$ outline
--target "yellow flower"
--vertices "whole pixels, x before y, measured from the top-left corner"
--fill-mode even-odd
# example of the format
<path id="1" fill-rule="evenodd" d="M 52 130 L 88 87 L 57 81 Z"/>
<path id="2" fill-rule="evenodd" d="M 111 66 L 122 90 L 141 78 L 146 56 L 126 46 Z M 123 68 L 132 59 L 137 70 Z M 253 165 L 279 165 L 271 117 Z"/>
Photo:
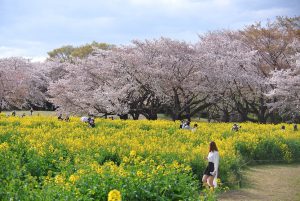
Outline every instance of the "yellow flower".
<path id="1" fill-rule="evenodd" d="M 2 143 L 0 145 L 0 152 L 1 150 L 5 151 L 9 149 L 9 144 L 6 142 Z"/>
<path id="2" fill-rule="evenodd" d="M 179 163 L 175 160 L 175 162 L 174 160 L 172 164 L 175 169 L 177 168 L 181 168 L 180 167 Z"/>
<path id="3" fill-rule="evenodd" d="M 118 190 L 114 189 L 115 190 L 111 190 L 108 195 L 108 201 L 121 201 L 121 194 Z"/>
<path id="4" fill-rule="evenodd" d="M 130 156 L 133 157 L 137 156 L 136 155 L 136 151 L 132 150 L 130 152 Z"/>
<path id="5" fill-rule="evenodd" d="M 63 184 L 64 182 L 64 177 L 61 175 L 57 175 L 55 178 L 55 183 L 58 184 Z"/>
<path id="6" fill-rule="evenodd" d="M 79 176 L 77 175 L 73 175 L 75 174 L 71 175 L 69 178 L 69 181 L 74 184 L 79 178 Z"/>
<path id="7" fill-rule="evenodd" d="M 128 163 L 129 161 L 129 159 L 125 156 L 123 159 L 124 164 L 125 163 Z"/>
<path id="8" fill-rule="evenodd" d="M 163 166 L 162 165 L 158 165 L 156 169 L 159 170 L 163 169 Z"/>
<path id="9" fill-rule="evenodd" d="M 192 170 L 193 169 L 189 166 L 187 166 L 183 169 L 188 172 Z"/>
<path id="10" fill-rule="evenodd" d="M 137 175 L 138 177 L 142 177 L 143 176 L 143 172 L 139 170 L 138 172 L 137 170 Z"/>
<path id="11" fill-rule="evenodd" d="M 85 174 L 86 171 L 84 169 L 80 169 L 76 172 L 78 172 L 78 174 Z"/>

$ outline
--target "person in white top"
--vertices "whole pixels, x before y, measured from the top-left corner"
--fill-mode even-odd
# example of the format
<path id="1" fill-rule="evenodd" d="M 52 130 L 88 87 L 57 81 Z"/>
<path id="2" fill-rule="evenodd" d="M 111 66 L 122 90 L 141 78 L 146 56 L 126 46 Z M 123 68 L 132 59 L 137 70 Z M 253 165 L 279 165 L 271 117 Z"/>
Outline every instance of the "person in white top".
<path id="1" fill-rule="evenodd" d="M 208 184 L 209 187 L 213 187 L 213 188 L 217 187 L 218 168 L 219 164 L 219 154 L 218 149 L 215 142 L 213 141 L 211 141 L 209 147 L 209 153 L 207 158 L 208 162 L 208 164 L 203 174 L 203 176 L 202 181 L 204 185 Z"/>
<path id="2" fill-rule="evenodd" d="M 81 121 L 85 123 L 88 123 L 90 119 L 89 117 L 83 116 L 82 118 L 81 116 Z"/>
<path id="3" fill-rule="evenodd" d="M 198 125 L 196 124 L 194 124 L 194 127 L 190 130 L 193 132 L 195 132 L 197 129 Z"/>

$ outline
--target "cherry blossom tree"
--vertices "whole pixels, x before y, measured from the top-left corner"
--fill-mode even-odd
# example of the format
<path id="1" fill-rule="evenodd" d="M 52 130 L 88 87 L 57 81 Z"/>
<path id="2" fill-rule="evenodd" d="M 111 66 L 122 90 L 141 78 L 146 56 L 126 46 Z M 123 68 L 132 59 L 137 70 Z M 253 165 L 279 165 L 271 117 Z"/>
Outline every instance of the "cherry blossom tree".
<path id="1" fill-rule="evenodd" d="M 295 41 L 299 41 L 299 33 L 300 17 L 295 17 L 291 18 L 285 17 L 279 17 L 273 22 L 270 21 L 265 25 L 258 23 L 251 26 L 247 26 L 244 30 L 240 31 L 241 39 L 247 47 L 256 50 L 259 56 L 259 62 L 257 63 L 257 67 L 260 71 L 266 80 L 270 77 L 270 73 L 275 70 L 286 69 L 292 68 L 289 58 L 294 55 L 299 51 L 295 45 Z M 256 114 L 260 122 L 265 122 L 269 116 L 273 122 L 278 114 L 276 114 L 276 110 L 268 111 L 267 105 L 275 101 L 263 95 L 269 91 L 271 86 L 267 84 L 263 85 L 263 83 L 260 87 L 262 92 L 260 96 L 257 101 L 252 103 L 250 108 L 252 113 Z"/>
<path id="2" fill-rule="evenodd" d="M 109 90 L 120 97 L 123 97 L 119 101 L 127 104 L 128 108 L 128 112 L 134 119 L 138 119 L 139 115 L 144 115 L 148 119 L 157 119 L 157 113 L 160 105 L 160 101 L 150 84 L 155 80 L 152 79 L 150 74 L 149 63 L 151 63 L 151 56 L 147 55 L 143 50 L 136 45 L 129 45 L 118 49 L 118 50 L 113 52 L 112 56 L 110 57 L 110 61 L 112 65 L 111 68 L 114 74 L 110 82 L 111 82 L 114 90 Z M 114 98 L 110 98 L 111 101 Z"/>
<path id="3" fill-rule="evenodd" d="M 27 108 L 31 106 L 42 106 L 45 100 L 45 87 L 41 81 L 41 76 L 38 72 L 38 65 L 30 62 L 29 60 L 21 58 L 12 57 L 10 58 L 6 58 L 0 59 L 0 112 L 4 109 L 16 109 Z"/>
<path id="4" fill-rule="evenodd" d="M 189 119 L 204 108 L 208 107 L 210 103 L 208 102 L 209 96 L 206 85 L 207 84 L 200 60 L 198 58 L 194 46 L 188 43 L 180 41 L 172 40 L 168 38 L 161 38 L 156 40 L 134 41 L 134 44 L 141 53 L 143 62 L 143 71 L 148 77 L 149 83 L 148 83 L 151 89 L 156 95 L 161 102 L 163 111 L 171 115 L 173 120 L 185 118 Z"/>
<path id="5" fill-rule="evenodd" d="M 282 114 L 295 115 L 299 116 L 300 110 L 300 53 L 298 53 L 289 59 L 292 66 L 291 69 L 276 70 L 272 72 L 272 76 L 269 80 L 269 83 L 273 85 L 274 89 L 269 92 L 268 95 L 276 100 L 275 102 L 269 105 L 272 110 L 278 110 Z"/>
<path id="6" fill-rule="evenodd" d="M 47 63 L 51 68 L 50 75 L 54 72 L 59 71 L 63 73 L 51 82 L 48 91 L 49 96 L 50 96 L 49 100 L 58 108 L 60 112 L 64 112 L 73 114 L 80 113 L 93 113 L 97 110 L 101 110 L 99 104 L 95 103 L 94 93 L 102 83 L 96 76 L 92 76 L 92 71 L 101 67 L 101 60 L 97 61 L 90 59 L 75 59 L 71 62 L 62 62 L 58 60 L 54 60 Z"/>
<path id="7" fill-rule="evenodd" d="M 63 77 L 50 84 L 49 93 L 52 97 L 50 100 L 62 110 L 75 113 L 81 112 L 97 113 L 95 114 L 104 113 L 105 115 L 112 114 L 117 114 L 124 118 L 130 113 L 136 120 L 141 113 L 149 119 L 155 119 L 158 117 L 148 112 L 149 108 L 144 107 L 151 100 L 151 95 L 148 90 L 141 71 L 137 71 L 140 67 L 137 53 L 133 47 L 123 47 L 111 51 L 95 50 L 93 54 L 86 58 L 74 60 L 72 63 L 68 62 L 61 63 L 59 60 L 56 65 L 64 65 L 63 69 L 67 72 Z M 51 64 L 55 66 L 56 63 Z"/>
<path id="8" fill-rule="evenodd" d="M 263 73 L 268 77 L 269 72 L 273 70 L 286 69 L 290 68 L 289 57 L 296 53 L 294 45 L 292 45 L 295 39 L 299 39 L 300 17 L 288 18 L 281 17 L 277 17 L 276 21 L 268 21 L 266 25 L 262 25 L 260 22 L 250 26 L 248 26 L 244 29 L 240 31 L 241 38 L 248 47 L 257 51 L 260 56 L 260 68 Z"/>
<path id="9" fill-rule="evenodd" d="M 163 38 L 141 41 L 134 41 L 129 45 L 102 50 L 95 49 L 84 57 L 75 57 L 63 62 L 59 60 L 47 61 L 45 65 L 51 69 L 46 73 L 51 82 L 48 89 L 50 100 L 62 111 L 77 113 L 88 113 L 117 114 L 125 118 L 130 114 L 135 120 L 142 114 L 148 119 L 157 119 L 157 112 L 163 112 L 172 116 L 173 120 L 191 117 L 203 110 L 216 111 L 222 114 L 224 121 L 229 121 L 231 113 L 238 113 L 241 121 L 253 121 L 266 122 L 272 115 L 267 105 L 274 103 L 274 98 L 266 95 L 274 86 L 265 80 L 268 80 L 273 70 L 294 68 L 292 62 L 288 59 L 298 51 L 297 46 L 293 45 L 294 41 L 299 41 L 298 26 L 298 18 L 292 19 L 278 18 L 276 22 L 265 25 L 258 24 L 248 27 L 241 31 L 220 31 L 210 32 L 201 36 L 197 44 L 192 44 L 167 38 Z M 256 119 L 250 118 L 248 114 L 255 115 Z"/>
<path id="10" fill-rule="evenodd" d="M 191 116 L 197 111 L 199 111 L 199 103 L 204 102 L 208 96 L 200 92 L 204 91 L 200 84 L 204 78 L 201 78 L 201 72 L 193 47 L 185 42 L 174 41 L 166 38 L 162 38 L 158 40 L 140 42 L 142 41 L 134 41 L 132 45 L 126 46 L 110 51 L 99 51 L 85 59 L 80 59 L 67 64 L 65 69 L 68 73 L 63 77 L 50 85 L 49 93 L 54 104 L 70 111 L 85 111 L 112 114 L 130 114 L 136 119 L 140 113 L 150 119 L 155 119 L 162 103 L 165 107 L 165 111 L 171 112 L 173 119 L 181 119 L 183 114 Z"/>
<path id="11" fill-rule="evenodd" d="M 242 121 L 249 120 L 248 113 L 254 108 L 254 104 L 256 103 L 258 98 L 262 95 L 261 87 L 265 82 L 261 71 L 257 67 L 258 59 L 257 52 L 245 46 L 238 36 L 238 33 L 230 31 L 217 31 L 208 33 L 205 35 L 200 37 L 200 41 L 197 45 L 200 58 L 205 64 L 206 72 L 210 72 L 210 75 L 206 77 L 210 83 L 210 91 L 216 97 L 214 107 L 218 107 L 221 112 L 222 112 L 224 121 L 229 121 L 230 115 L 233 111 L 237 111 L 241 115 Z"/>

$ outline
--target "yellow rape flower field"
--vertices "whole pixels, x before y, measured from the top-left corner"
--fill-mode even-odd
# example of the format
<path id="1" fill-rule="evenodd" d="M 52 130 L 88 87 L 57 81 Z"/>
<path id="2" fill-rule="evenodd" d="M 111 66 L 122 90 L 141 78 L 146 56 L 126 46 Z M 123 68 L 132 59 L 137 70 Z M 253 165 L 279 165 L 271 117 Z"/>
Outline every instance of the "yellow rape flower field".
<path id="1" fill-rule="evenodd" d="M 277 162 L 288 163 L 299 161 L 300 157 L 300 131 L 294 131 L 292 125 L 286 125 L 286 130 L 281 130 L 281 125 L 275 125 L 247 123 L 241 123 L 242 128 L 237 132 L 231 131 L 232 124 L 222 123 L 198 123 L 199 127 L 195 132 L 179 129 L 179 122 L 163 120 L 152 121 L 144 120 L 118 120 L 96 119 L 96 128 L 90 128 L 87 124 L 80 122 L 79 118 L 71 118 L 70 122 L 59 121 L 54 117 L 46 117 L 40 116 L 19 118 L 0 116 L 0 200 L 122 200 L 165 200 L 208 200 L 201 183 L 202 174 L 207 163 L 205 159 L 208 153 L 208 146 L 210 141 L 215 141 L 219 149 L 220 157 L 220 183 L 231 188 L 241 177 L 241 169 L 244 164 L 256 162 L 273 163 Z"/>

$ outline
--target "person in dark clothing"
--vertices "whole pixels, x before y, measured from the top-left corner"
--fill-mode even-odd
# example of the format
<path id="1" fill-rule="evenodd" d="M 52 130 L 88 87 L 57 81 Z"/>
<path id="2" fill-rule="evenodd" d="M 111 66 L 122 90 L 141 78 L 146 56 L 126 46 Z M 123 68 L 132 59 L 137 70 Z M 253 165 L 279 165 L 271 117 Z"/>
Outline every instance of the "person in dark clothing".
<path id="1" fill-rule="evenodd" d="M 239 130 L 239 126 L 235 123 L 234 125 L 233 123 L 232 131 L 238 131 Z"/>
<path id="2" fill-rule="evenodd" d="M 185 123 L 183 120 L 181 120 L 180 127 L 178 128 L 182 129 L 184 127 Z"/>
<path id="3" fill-rule="evenodd" d="M 92 128 L 95 127 L 95 123 L 94 118 L 90 118 L 90 120 L 88 122 L 91 128 L 92 126 Z"/>
<path id="4" fill-rule="evenodd" d="M 298 131 L 298 129 L 297 124 L 294 124 L 293 127 L 294 131 Z"/>

